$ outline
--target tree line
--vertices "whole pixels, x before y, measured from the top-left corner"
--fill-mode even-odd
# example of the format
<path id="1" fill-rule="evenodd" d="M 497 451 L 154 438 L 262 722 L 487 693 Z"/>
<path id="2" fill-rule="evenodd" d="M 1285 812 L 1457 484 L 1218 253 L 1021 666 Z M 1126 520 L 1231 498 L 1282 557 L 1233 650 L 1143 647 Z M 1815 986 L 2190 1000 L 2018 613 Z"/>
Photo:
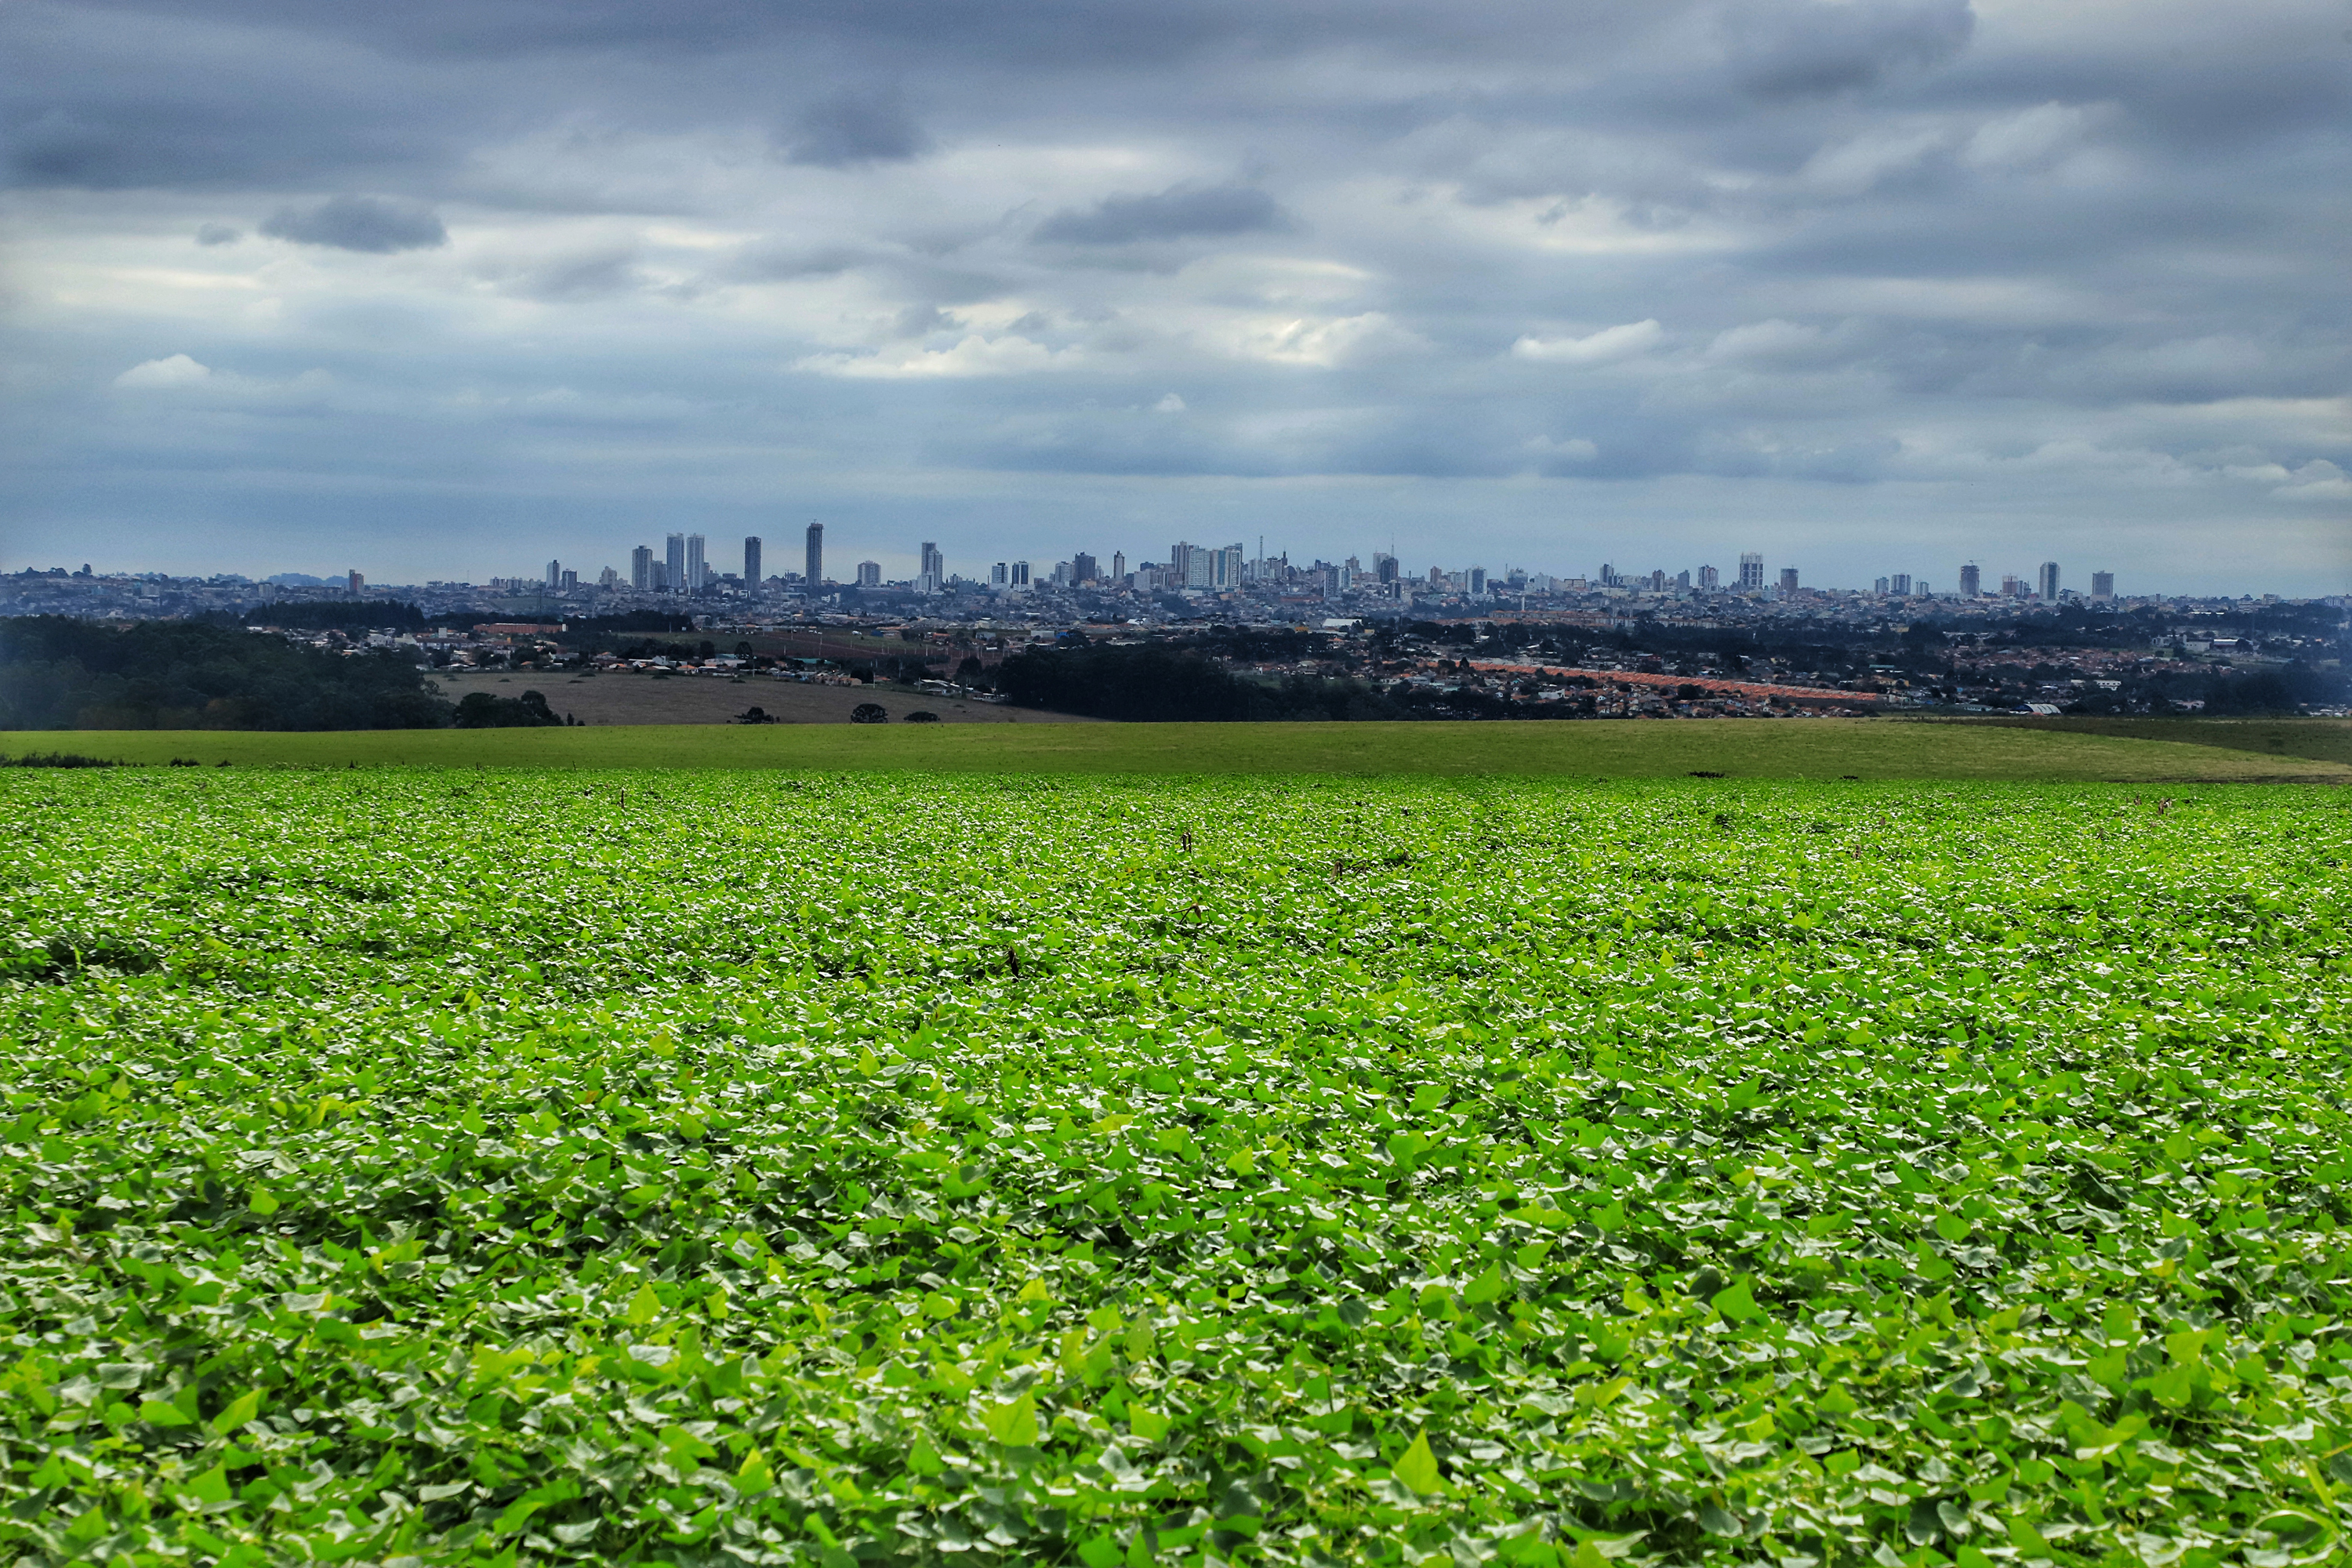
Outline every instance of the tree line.
<path id="1" fill-rule="evenodd" d="M 408 656 L 386 650 L 332 652 L 303 647 L 235 625 L 190 621 L 148 621 L 121 627 L 52 615 L 0 620 L 0 730 L 209 729 L 262 731 L 313 731 L 541 725 L 563 723 L 533 691 L 514 699 L 475 695 L 457 705 L 436 694 Z"/>

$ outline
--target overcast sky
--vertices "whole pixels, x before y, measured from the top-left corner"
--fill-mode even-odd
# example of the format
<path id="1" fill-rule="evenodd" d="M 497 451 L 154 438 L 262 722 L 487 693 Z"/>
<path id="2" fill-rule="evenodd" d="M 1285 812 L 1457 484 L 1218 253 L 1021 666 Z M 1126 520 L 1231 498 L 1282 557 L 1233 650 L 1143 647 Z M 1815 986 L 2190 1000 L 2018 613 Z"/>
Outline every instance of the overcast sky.
<path id="1" fill-rule="evenodd" d="M 2057 559 L 2073 587 L 2110 568 L 2123 591 L 2338 593 L 2352 589 L 2350 5 L 2345 0 L 216 0 L 176 5 L 12 0 L 0 9 L 0 163 L 6 178 L 0 566 L 365 574 L 381 582 L 536 573 L 551 555 L 589 574 L 674 529 L 706 532 L 718 562 L 760 532 L 774 571 L 821 519 L 835 566 L 870 555 L 901 575 L 928 538 L 964 574 L 1003 558 L 1164 557 L 1174 539 L 1337 559 L 1394 546 L 1408 567 L 1731 568 L 1744 549 L 1830 585 L 1904 571 L 1948 590 L 1968 558 L 1993 577 Z"/>

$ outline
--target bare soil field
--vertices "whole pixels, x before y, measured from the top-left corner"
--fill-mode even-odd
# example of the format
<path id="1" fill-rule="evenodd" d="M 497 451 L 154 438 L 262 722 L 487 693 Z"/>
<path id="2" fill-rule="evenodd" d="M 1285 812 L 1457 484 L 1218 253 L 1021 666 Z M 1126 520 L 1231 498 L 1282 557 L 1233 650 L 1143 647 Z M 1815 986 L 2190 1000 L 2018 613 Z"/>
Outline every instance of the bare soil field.
<path id="1" fill-rule="evenodd" d="M 585 675 L 554 672 L 520 671 L 456 675 L 439 671 L 432 678 L 453 701 L 477 690 L 514 697 L 527 689 L 541 690 L 554 712 L 572 715 L 586 725 L 725 724 L 754 705 L 782 723 L 847 724 L 852 708 L 868 700 L 883 706 L 894 724 L 918 710 L 936 713 L 942 723 L 1089 723 L 1097 721 L 1069 715 L 941 697 L 887 683 L 851 687 L 804 684 L 753 675 L 738 681 L 721 678 L 672 676 L 665 679 L 639 671 Z"/>

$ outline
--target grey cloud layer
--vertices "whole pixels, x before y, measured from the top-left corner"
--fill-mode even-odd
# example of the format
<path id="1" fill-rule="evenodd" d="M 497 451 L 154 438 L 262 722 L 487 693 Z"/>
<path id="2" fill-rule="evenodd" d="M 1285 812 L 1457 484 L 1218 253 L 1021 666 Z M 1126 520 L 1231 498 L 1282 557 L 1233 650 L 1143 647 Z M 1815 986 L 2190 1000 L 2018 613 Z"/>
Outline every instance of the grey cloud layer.
<path id="1" fill-rule="evenodd" d="M 1039 226 L 1034 237 L 1043 242 L 1076 245 L 1114 245 L 1197 237 L 1225 237 L 1286 227 L 1285 215 L 1272 198 L 1261 190 L 1243 186 L 1176 187 L 1154 195 L 1110 195 L 1085 209 L 1059 212 Z"/>
<path id="2" fill-rule="evenodd" d="M 43 467 L 18 471 L 16 513 L 61 535 L 156 508 L 287 528 L 355 483 L 467 498 L 476 515 L 561 513 L 584 482 L 628 516 L 726 512 L 788 490 L 850 505 L 875 493 L 953 540 L 958 495 L 999 495 L 973 515 L 1057 517 L 1126 483 L 1129 510 L 1213 482 L 1234 523 L 1345 513 L 1377 533 L 1455 496 L 1463 550 L 1587 565 L 1559 519 L 1698 543 L 1756 524 L 1853 571 L 1895 523 L 1844 524 L 1872 496 L 1922 535 L 2002 527 L 2163 533 L 2149 560 L 2252 562 L 2277 585 L 2352 586 L 2352 551 L 2312 547 L 2352 499 L 2340 237 L 2351 184 L 2342 18 L 2320 0 L 2102 10 L 1949 0 L 1710 0 L 1666 5 L 1197 0 L 1127 4 L 28 4 L 1 13 L 0 153 L 19 208 L 20 389 L 34 389 Z M 481 537 L 448 507 L 380 501 L 432 575 L 498 564 L 440 561 Z M 90 291 L 92 272 L 157 280 Z"/>
<path id="3" fill-rule="evenodd" d="M 422 204 L 379 197 L 342 195 L 310 206 L 281 208 L 259 224 L 261 234 L 294 242 L 376 255 L 446 246 L 447 231 L 436 214 Z"/>

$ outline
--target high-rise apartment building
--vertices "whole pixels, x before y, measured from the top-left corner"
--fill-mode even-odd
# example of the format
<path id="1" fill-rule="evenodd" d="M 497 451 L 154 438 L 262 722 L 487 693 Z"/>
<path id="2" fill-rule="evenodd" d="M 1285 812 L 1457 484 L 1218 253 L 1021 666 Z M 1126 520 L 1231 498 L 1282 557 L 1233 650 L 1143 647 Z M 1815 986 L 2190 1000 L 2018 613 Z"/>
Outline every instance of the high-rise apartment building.
<path id="1" fill-rule="evenodd" d="M 1718 570 L 1711 565 L 1702 565 L 1697 572 L 1697 586 L 1701 591 L 1713 592 L 1719 589 L 1720 582 Z"/>
<path id="2" fill-rule="evenodd" d="M 1764 586 L 1764 559 L 1760 552 L 1743 552 L 1739 559 L 1738 589 L 1743 592 L 1760 592 Z"/>
<path id="3" fill-rule="evenodd" d="M 1245 553 L 1244 545 L 1234 543 L 1213 552 L 1210 568 L 1210 586 L 1213 592 L 1223 593 L 1237 589 L 1242 585 Z"/>
<path id="4" fill-rule="evenodd" d="M 667 563 L 662 561 L 654 561 L 648 565 L 649 591 L 659 593 L 670 592 L 672 584 Z"/>
<path id="5" fill-rule="evenodd" d="M 759 536 L 747 536 L 743 542 L 743 561 L 742 578 L 747 591 L 755 595 L 759 593 L 762 580 L 762 562 L 763 542 Z"/>
<path id="6" fill-rule="evenodd" d="M 1785 595 L 1798 593 L 1800 586 L 1800 577 L 1799 569 L 1792 566 L 1780 569 L 1779 576 L 1779 585 L 1780 593 Z"/>
<path id="7" fill-rule="evenodd" d="M 881 584 L 879 563 L 872 561 L 864 561 L 857 563 L 856 570 L 856 585 L 861 589 L 877 588 Z"/>
<path id="8" fill-rule="evenodd" d="M 686 542 L 686 591 L 691 594 L 700 594 L 710 586 L 710 574 L 706 561 L 706 538 L 698 533 L 688 535 Z"/>
<path id="9" fill-rule="evenodd" d="M 1898 573 L 1892 574 L 1889 580 L 1889 593 L 1895 597 L 1910 597 L 1912 593 L 1912 580 L 1909 574 Z"/>
<path id="10" fill-rule="evenodd" d="M 686 592 L 690 585 L 687 574 L 686 536 L 680 532 L 673 532 L 667 536 L 665 563 L 667 569 L 667 585 L 671 592 Z"/>
<path id="11" fill-rule="evenodd" d="M 347 588 L 350 595 L 355 599 L 361 595 L 365 586 L 365 579 L 362 574 L 355 569 L 349 571 L 347 577 Z"/>
<path id="12" fill-rule="evenodd" d="M 1980 596 L 1981 579 L 1979 567 L 1972 562 L 1961 566 L 1959 576 L 1959 596 L 1965 599 L 1972 599 Z"/>
<path id="13" fill-rule="evenodd" d="M 1009 588 L 1026 591 L 1032 586 L 1030 563 L 1024 560 L 1011 563 Z"/>
<path id="14" fill-rule="evenodd" d="M 2042 601 L 2054 603 L 2059 598 L 2061 572 L 2059 563 L 2044 562 L 2039 568 L 2037 577 L 2037 593 Z"/>
<path id="15" fill-rule="evenodd" d="M 551 590 L 559 585 L 562 570 L 558 560 L 551 559 L 546 564 L 543 574 L 543 585 Z"/>
<path id="16" fill-rule="evenodd" d="M 1488 592 L 1487 574 L 1482 566 L 1474 566 L 1469 569 L 1467 576 L 1467 591 L 1473 597 L 1484 597 Z"/>
<path id="17" fill-rule="evenodd" d="M 1376 551 L 1373 559 L 1373 571 L 1377 583 L 1384 587 L 1396 584 L 1400 576 L 1400 567 L 1396 557 L 1390 553 Z"/>
<path id="18" fill-rule="evenodd" d="M 653 573 L 655 563 L 651 547 L 641 545 L 634 548 L 631 556 L 631 586 L 636 593 L 651 592 L 654 588 Z"/>
<path id="19" fill-rule="evenodd" d="M 991 587 L 998 589 L 1002 589 L 1010 585 L 1009 563 L 998 562 L 993 564 L 991 571 Z"/>
<path id="20" fill-rule="evenodd" d="M 2092 574 L 2092 599 L 2101 601 L 2109 601 L 2115 597 L 2114 585 L 2114 575 L 2113 572 L 2100 571 Z"/>
<path id="21" fill-rule="evenodd" d="M 561 572 L 556 586 L 561 591 L 569 592 L 576 589 L 579 585 L 578 574 L 575 570 L 566 569 Z"/>
<path id="22" fill-rule="evenodd" d="M 1090 552 L 1079 552 L 1075 553 L 1072 562 L 1072 575 L 1075 582 L 1081 584 L 1099 582 L 1100 571 L 1098 561 Z"/>
<path id="23" fill-rule="evenodd" d="M 1123 552 L 1115 552 L 1112 559 L 1111 580 L 1114 584 L 1122 583 L 1127 575 L 1126 562 Z"/>
<path id="24" fill-rule="evenodd" d="M 599 589 L 609 591 L 616 589 L 620 582 L 619 574 L 615 569 L 608 565 L 601 570 L 598 580 Z"/>
<path id="25" fill-rule="evenodd" d="M 1873 591 L 1877 596 L 1885 597 L 1890 594 L 1891 588 L 1890 578 L 1882 576 L 1874 580 Z"/>
<path id="26" fill-rule="evenodd" d="M 822 523 L 813 522 L 806 528 L 805 539 L 804 591 L 811 595 L 816 595 L 824 582 L 822 559 L 824 527 Z"/>

